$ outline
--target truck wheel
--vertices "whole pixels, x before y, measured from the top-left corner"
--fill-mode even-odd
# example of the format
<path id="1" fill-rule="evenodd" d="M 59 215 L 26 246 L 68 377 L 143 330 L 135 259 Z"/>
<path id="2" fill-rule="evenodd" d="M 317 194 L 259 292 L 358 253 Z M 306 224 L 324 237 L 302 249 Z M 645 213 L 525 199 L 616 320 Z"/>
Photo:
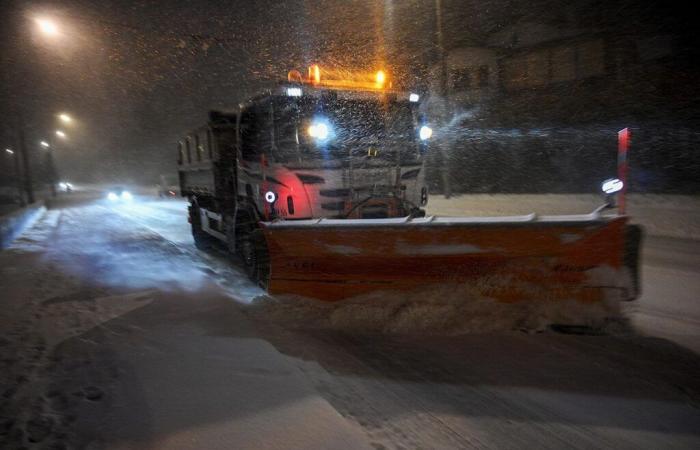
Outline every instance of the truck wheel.
<path id="1" fill-rule="evenodd" d="M 267 286 L 269 271 L 269 257 L 264 237 L 261 230 L 255 230 L 246 233 L 239 241 L 239 254 L 244 264 L 248 276 L 254 281 L 264 288 Z"/>

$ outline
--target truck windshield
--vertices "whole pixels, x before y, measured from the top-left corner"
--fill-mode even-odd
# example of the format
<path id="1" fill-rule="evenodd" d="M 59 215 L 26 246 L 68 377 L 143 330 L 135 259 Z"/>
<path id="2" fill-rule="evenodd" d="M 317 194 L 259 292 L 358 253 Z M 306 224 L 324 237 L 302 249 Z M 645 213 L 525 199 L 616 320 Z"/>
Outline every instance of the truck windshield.
<path id="1" fill-rule="evenodd" d="M 298 99 L 280 97 L 274 106 L 275 138 L 275 148 L 274 156 L 277 161 L 287 163 L 301 162 L 346 161 L 359 158 L 370 161 L 395 164 L 399 159 L 402 164 L 417 160 L 420 154 L 417 147 L 415 119 L 411 105 L 407 102 L 385 102 L 377 100 L 302 97 Z"/>

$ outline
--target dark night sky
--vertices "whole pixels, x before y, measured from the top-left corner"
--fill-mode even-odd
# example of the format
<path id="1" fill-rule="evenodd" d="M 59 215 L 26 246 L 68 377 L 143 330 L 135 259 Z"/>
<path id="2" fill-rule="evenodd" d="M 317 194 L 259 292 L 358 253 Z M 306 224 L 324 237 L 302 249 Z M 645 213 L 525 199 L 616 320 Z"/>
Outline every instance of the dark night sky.
<path id="1" fill-rule="evenodd" d="M 205 2 L 111 1 L 17 2 L 5 5 L 4 14 L 15 25 L 3 34 L 3 53 L 13 68 L 10 81 L 11 97 L 22 105 L 32 145 L 52 128 L 53 112 L 68 111 L 80 121 L 70 132 L 71 142 L 56 148 L 60 171 L 74 178 L 131 176 L 146 171 L 151 175 L 174 167 L 174 142 L 182 132 L 203 122 L 209 109 L 235 105 L 247 96 L 285 76 L 289 68 L 302 68 L 311 62 L 320 61 L 351 67 L 373 66 L 381 60 L 381 2 L 363 0 L 314 2 L 295 0 L 291 1 L 209 1 Z M 58 38 L 48 39 L 35 31 L 32 19 L 41 16 L 54 17 L 63 32 Z"/>
<path id="2" fill-rule="evenodd" d="M 231 106 L 286 75 L 290 68 L 302 68 L 313 62 L 349 68 L 375 69 L 380 64 L 388 67 L 407 84 L 425 82 L 425 67 L 435 60 L 433 0 L 297 0 L 283 1 L 255 0 L 166 2 L 162 1 L 104 1 L 70 0 L 58 2 L 2 2 L 3 28 L 0 33 L 4 77 L 1 108 L 6 117 L 16 117 L 17 104 L 22 107 L 31 145 L 55 128 L 55 112 L 68 111 L 78 119 L 68 143 L 56 148 L 60 172 L 73 179 L 130 178 L 144 183 L 162 172 L 174 171 L 174 144 L 181 133 L 204 122 L 208 109 Z M 445 0 L 447 37 L 456 43 L 477 42 L 488 33 L 536 9 L 531 2 Z M 42 16 L 55 18 L 63 33 L 51 41 L 37 33 L 32 19 Z M 2 145 L 12 145 L 13 120 L 6 121 L 2 130 Z"/>

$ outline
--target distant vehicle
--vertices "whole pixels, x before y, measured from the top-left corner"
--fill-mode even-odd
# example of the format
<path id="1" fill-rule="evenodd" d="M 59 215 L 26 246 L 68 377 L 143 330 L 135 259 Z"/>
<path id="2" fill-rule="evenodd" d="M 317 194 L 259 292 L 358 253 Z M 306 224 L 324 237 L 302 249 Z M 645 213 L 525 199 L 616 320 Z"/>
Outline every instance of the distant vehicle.
<path id="1" fill-rule="evenodd" d="M 160 180 L 158 186 L 158 195 L 160 198 L 177 197 L 180 191 L 179 183 L 175 177 L 164 175 L 160 175 Z"/>
<path id="2" fill-rule="evenodd" d="M 69 193 L 72 192 L 73 188 L 73 186 L 71 183 L 67 182 L 63 181 L 65 182 L 61 182 L 58 184 L 60 191 Z"/>
<path id="3" fill-rule="evenodd" d="M 115 186 L 109 190 L 107 196 L 108 200 L 115 202 L 120 201 L 129 201 L 133 199 L 133 197 L 131 193 L 120 186 Z"/>

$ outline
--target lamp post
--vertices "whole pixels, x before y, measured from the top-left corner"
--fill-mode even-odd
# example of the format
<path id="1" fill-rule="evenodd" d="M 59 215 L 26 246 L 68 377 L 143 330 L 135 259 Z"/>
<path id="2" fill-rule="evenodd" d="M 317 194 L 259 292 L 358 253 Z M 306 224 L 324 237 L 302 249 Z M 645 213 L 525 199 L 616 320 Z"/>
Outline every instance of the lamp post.
<path id="1" fill-rule="evenodd" d="M 18 197 L 20 201 L 20 206 L 25 206 L 25 202 L 22 185 L 21 179 L 20 166 L 19 159 L 20 155 L 10 148 L 5 149 L 6 154 L 13 159 L 14 171 L 14 179 L 15 183 L 18 193 Z"/>
<path id="2" fill-rule="evenodd" d="M 53 150 L 51 145 L 46 140 L 40 141 L 40 146 L 46 150 L 46 155 L 48 178 L 48 182 L 50 189 L 52 197 L 57 197 L 56 184 L 56 172 L 53 157 Z"/>
<path id="3" fill-rule="evenodd" d="M 33 187 L 32 173 L 24 131 L 24 125 L 21 113 L 21 109 L 17 109 L 17 128 L 18 132 L 17 134 L 18 146 L 22 159 L 22 163 L 24 170 L 23 183 L 27 198 L 27 202 L 30 204 L 35 202 L 35 199 Z"/>
<path id="4" fill-rule="evenodd" d="M 15 171 L 19 181 L 21 177 L 21 183 L 26 194 L 28 203 L 33 203 L 35 199 L 31 165 L 26 142 L 25 129 L 25 124 L 23 118 L 23 108 L 19 103 L 15 103 L 14 105 L 17 134 L 16 133 L 17 143 L 16 149 L 19 156 L 13 151 L 12 155 L 15 157 Z M 38 17 L 33 19 L 38 32 L 50 39 L 55 39 L 61 36 L 61 29 L 56 22 L 49 18 L 43 17 Z M 52 194 L 55 196 L 55 169 L 53 163 L 53 157 L 50 150 L 47 153 Z M 2 70 L 4 85 L 11 89 L 9 81 L 8 71 Z M 64 123 L 70 123 L 72 119 L 68 114 L 62 114 L 59 116 Z M 21 156 L 23 169 L 22 178 L 20 175 L 19 160 Z M 49 146 L 48 142 L 42 142 L 42 147 L 48 150 Z"/>

